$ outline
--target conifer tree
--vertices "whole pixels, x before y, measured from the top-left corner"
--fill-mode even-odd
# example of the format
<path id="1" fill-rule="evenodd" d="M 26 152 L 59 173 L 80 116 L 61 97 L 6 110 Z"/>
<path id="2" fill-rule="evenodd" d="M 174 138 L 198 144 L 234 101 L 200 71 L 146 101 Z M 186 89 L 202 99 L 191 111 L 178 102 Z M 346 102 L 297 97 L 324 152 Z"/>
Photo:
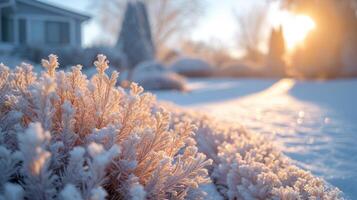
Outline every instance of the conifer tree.
<path id="1" fill-rule="evenodd" d="M 285 52 L 286 50 L 284 37 L 283 33 L 283 29 L 280 25 L 280 27 L 276 29 L 276 28 L 272 29 L 271 35 L 270 36 L 269 47 L 269 51 L 267 61 L 268 66 L 271 71 L 274 75 L 281 76 L 285 74 L 285 65 L 284 58 Z"/>
<path id="2" fill-rule="evenodd" d="M 125 54 L 126 58 L 126 63 L 128 71 L 128 80 L 131 80 L 135 66 L 144 61 L 150 60 L 154 58 L 154 46 L 152 41 L 151 30 L 145 3 L 140 1 L 136 2 L 128 2 L 125 13 L 124 19 L 122 23 L 122 27 L 117 44 L 117 47 Z"/>

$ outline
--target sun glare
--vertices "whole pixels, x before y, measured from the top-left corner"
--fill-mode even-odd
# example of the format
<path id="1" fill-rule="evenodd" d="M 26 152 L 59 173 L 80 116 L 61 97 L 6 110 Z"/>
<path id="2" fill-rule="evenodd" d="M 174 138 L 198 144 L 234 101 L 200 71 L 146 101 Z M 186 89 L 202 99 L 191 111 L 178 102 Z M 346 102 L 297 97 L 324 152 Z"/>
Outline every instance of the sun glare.
<path id="1" fill-rule="evenodd" d="M 283 27 L 286 44 L 288 51 L 292 51 L 297 47 L 303 44 L 308 34 L 316 28 L 316 24 L 312 18 L 306 15 L 299 15 L 286 11 L 277 11 L 272 17 L 272 24 L 274 27 L 281 26 Z"/>
<path id="2" fill-rule="evenodd" d="M 305 39 L 308 35 L 315 27 L 316 26 L 314 21 L 313 21 L 311 17 L 304 15 L 297 15 L 295 16 L 291 16 L 291 18 L 289 19 L 283 24 L 282 25 L 284 29 L 284 36 L 286 41 L 287 49 L 292 50 L 303 43 Z"/>

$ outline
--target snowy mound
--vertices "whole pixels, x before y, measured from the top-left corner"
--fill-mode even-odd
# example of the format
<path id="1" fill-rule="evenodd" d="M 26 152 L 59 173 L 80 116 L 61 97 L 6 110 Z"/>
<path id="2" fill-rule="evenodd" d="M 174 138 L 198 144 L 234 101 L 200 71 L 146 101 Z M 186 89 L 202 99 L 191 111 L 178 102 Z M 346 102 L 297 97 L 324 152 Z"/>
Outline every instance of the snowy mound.
<path id="1" fill-rule="evenodd" d="M 208 63 L 200 59 L 194 58 L 180 58 L 173 62 L 173 63 L 170 68 L 173 71 L 182 75 L 190 77 L 203 77 L 210 76 L 214 73 L 214 68 Z"/>
<path id="2" fill-rule="evenodd" d="M 227 77 L 247 77 L 262 76 L 263 73 L 256 68 L 245 64 L 237 63 L 238 64 L 233 64 L 220 68 L 217 74 L 220 76 Z"/>
<path id="3" fill-rule="evenodd" d="M 168 71 L 162 64 L 155 62 L 150 61 L 152 62 L 145 62 L 136 67 L 133 78 L 133 81 L 138 83 L 146 89 L 149 90 L 181 90 L 179 91 L 185 90 L 185 79 L 181 76 L 175 73 Z"/>

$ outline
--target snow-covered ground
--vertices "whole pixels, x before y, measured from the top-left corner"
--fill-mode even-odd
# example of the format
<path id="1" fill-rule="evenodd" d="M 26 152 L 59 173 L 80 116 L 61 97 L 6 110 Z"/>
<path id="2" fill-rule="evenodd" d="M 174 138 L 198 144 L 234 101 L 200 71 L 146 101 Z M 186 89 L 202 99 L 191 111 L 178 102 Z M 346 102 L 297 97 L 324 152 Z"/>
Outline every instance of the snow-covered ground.
<path id="1" fill-rule="evenodd" d="M 283 151 L 294 160 L 298 166 L 311 171 L 315 175 L 323 177 L 328 182 L 342 190 L 346 196 L 353 199 L 357 197 L 357 96 L 357 79 L 349 80 L 341 80 L 322 82 L 298 81 L 290 79 L 277 80 L 225 79 L 194 79 L 189 82 L 190 93 L 172 92 L 155 92 L 159 100 L 171 101 L 184 107 L 195 109 L 201 112 L 205 112 L 220 119 L 234 123 L 240 123 L 250 130 L 273 137 L 280 144 Z"/>

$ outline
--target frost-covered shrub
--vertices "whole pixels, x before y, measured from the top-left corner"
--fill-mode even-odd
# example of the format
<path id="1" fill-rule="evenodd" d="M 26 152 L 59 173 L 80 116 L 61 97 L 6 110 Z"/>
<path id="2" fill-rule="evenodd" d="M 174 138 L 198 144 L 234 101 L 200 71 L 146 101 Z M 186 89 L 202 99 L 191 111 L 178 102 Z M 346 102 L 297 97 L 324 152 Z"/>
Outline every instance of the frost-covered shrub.
<path id="1" fill-rule="evenodd" d="M 126 64 L 126 60 L 124 54 L 118 49 L 113 47 L 97 46 L 90 47 L 86 48 L 74 47 L 56 48 L 40 47 L 29 46 L 18 50 L 16 53 L 19 57 L 23 57 L 29 60 L 34 63 L 38 63 L 43 58 L 50 54 L 55 54 L 59 56 L 60 68 L 64 68 L 79 64 L 83 65 L 84 69 L 93 67 L 93 63 L 96 59 L 98 54 L 105 54 L 110 61 L 110 65 L 117 70 L 123 69 Z M 4 63 L 8 65 L 14 66 L 16 65 L 10 65 L 13 63 Z M 5 60 L 8 62 L 8 59 Z"/>
<path id="2" fill-rule="evenodd" d="M 187 118 L 193 119 L 198 128 L 195 138 L 199 151 L 203 153 L 213 160 L 213 164 L 209 169 L 211 178 L 220 194 L 228 199 L 240 199 L 244 200 L 261 199 L 284 200 L 317 199 L 323 199 L 328 200 L 342 199 L 340 191 L 336 188 L 332 188 L 324 181 L 293 165 L 291 161 L 275 147 L 273 143 L 263 136 L 247 131 L 242 127 L 223 122 L 218 122 L 208 117 L 195 113 L 178 109 L 171 105 L 166 106 L 174 115 L 172 122 L 176 123 Z"/>
<path id="3" fill-rule="evenodd" d="M 208 182 L 206 167 L 211 164 L 204 154 L 198 153 L 193 138 L 194 126 L 188 122 L 177 123 L 170 128 L 170 113 L 156 107 L 154 96 L 143 92 L 143 88 L 133 83 L 130 90 L 126 91 L 115 85 L 119 73 L 113 72 L 109 78 L 105 72 L 109 66 L 105 56 L 99 55 L 95 63 L 98 73 L 89 80 L 81 71 L 81 66 L 74 66 L 70 72 L 56 71 L 59 64 L 56 56 L 50 55 L 48 60 L 42 60 L 42 64 L 47 70 L 39 75 L 33 74 L 31 65 L 23 64 L 13 70 L 0 64 L 0 199 L 37 199 L 41 200 L 56 199 L 84 199 L 88 200 L 113 199 L 184 199 L 189 192 L 197 189 L 200 184 Z"/>
<path id="4" fill-rule="evenodd" d="M 0 61 L 6 61 L 6 63 L 5 64 L 9 66 L 15 66 L 20 65 L 23 61 L 24 63 L 24 59 L 17 55 L 12 53 L 8 53 L 4 54 L 0 53 Z M 34 65 L 36 65 L 37 64 L 33 62 L 28 59 L 25 59 L 25 62 Z M 38 70 L 35 68 L 38 66 L 35 66 L 34 69 L 34 71 Z M 42 68 L 41 69 L 43 68 L 39 66 L 38 68 Z"/>
<path id="5" fill-rule="evenodd" d="M 170 68 L 173 71 L 181 75 L 191 77 L 201 77 L 212 76 L 214 72 L 214 68 L 208 63 L 203 60 L 196 58 L 188 58 L 182 57 L 184 58 L 179 58 L 175 61 L 172 64 Z"/>
<path id="6" fill-rule="evenodd" d="M 163 65 L 157 62 L 149 61 L 151 62 L 145 62 L 140 64 L 136 68 L 134 72 L 133 81 L 138 83 L 148 90 L 185 90 L 185 78 L 173 72 L 171 72 Z"/>
<path id="7" fill-rule="evenodd" d="M 261 77 L 264 75 L 266 76 L 263 70 L 260 68 L 250 63 L 243 63 L 240 61 L 234 61 L 236 62 L 225 63 L 225 65 L 219 69 L 217 71 L 215 74 L 216 76 L 227 77 Z"/>

